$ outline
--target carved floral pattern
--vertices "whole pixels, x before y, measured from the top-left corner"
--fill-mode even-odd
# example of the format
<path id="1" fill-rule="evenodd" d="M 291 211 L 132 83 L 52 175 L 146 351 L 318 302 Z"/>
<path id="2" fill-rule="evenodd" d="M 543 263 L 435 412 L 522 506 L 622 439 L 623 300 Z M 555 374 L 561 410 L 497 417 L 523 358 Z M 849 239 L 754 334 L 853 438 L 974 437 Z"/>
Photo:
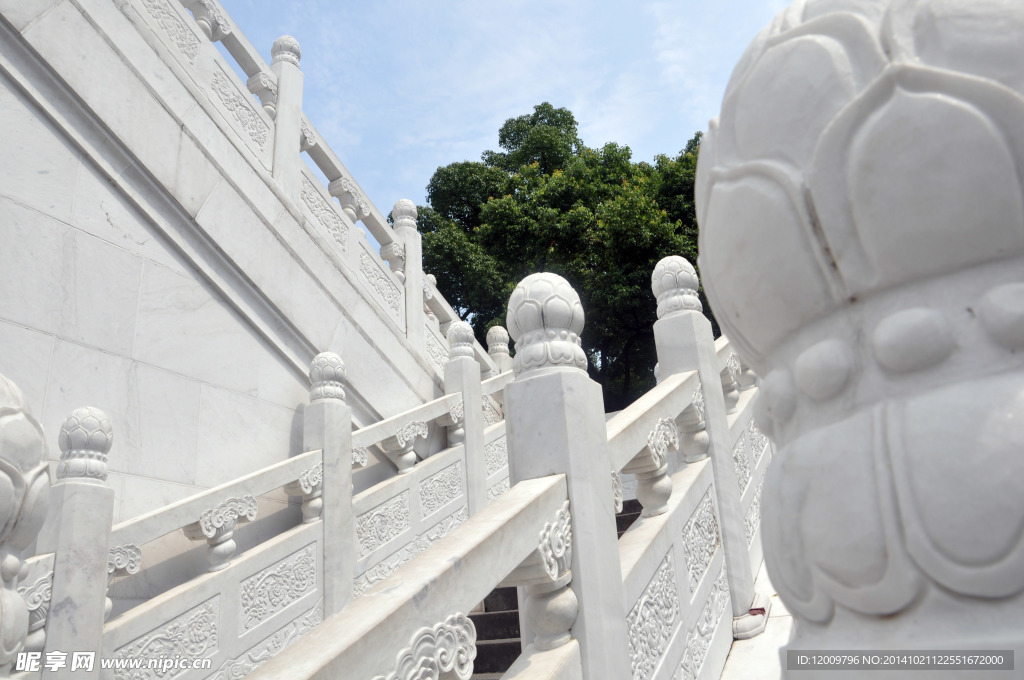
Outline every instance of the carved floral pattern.
<path id="1" fill-rule="evenodd" d="M 490 487 L 487 491 L 487 502 L 489 504 L 507 492 L 510 487 L 510 482 L 508 477 L 506 477 L 501 480 Z"/>
<path id="2" fill-rule="evenodd" d="M 360 557 L 364 557 L 402 533 L 409 528 L 409 491 L 403 491 L 402 493 L 361 515 L 357 519 L 357 537 L 360 548 Z"/>
<path id="3" fill-rule="evenodd" d="M 303 176 L 303 183 L 301 194 L 302 200 L 318 222 L 332 237 L 342 252 L 346 252 L 348 237 L 348 227 L 345 223 L 307 177 Z"/>
<path id="4" fill-rule="evenodd" d="M 726 369 L 734 382 L 738 382 L 739 378 L 743 371 L 742 365 L 738 356 L 735 352 L 731 352 L 726 361 Z"/>
<path id="5" fill-rule="evenodd" d="M 693 629 L 687 636 L 686 650 L 674 680 L 696 680 L 700 671 L 715 632 L 720 622 L 722 614 L 728 606 L 729 596 L 725 566 L 717 578 Z"/>
<path id="6" fill-rule="evenodd" d="M 486 424 L 491 425 L 498 423 L 503 419 L 503 415 L 495 407 L 487 396 L 482 397 L 483 418 Z"/>
<path id="7" fill-rule="evenodd" d="M 732 450 L 732 457 L 734 464 L 737 480 L 741 495 L 744 493 L 751 478 L 751 473 L 748 454 L 746 448 L 746 436 L 742 434 Z"/>
<path id="8" fill-rule="evenodd" d="M 456 463 L 433 475 L 422 482 L 419 488 L 419 495 L 421 507 L 421 517 L 427 517 L 451 502 L 463 495 L 463 475 L 461 461 Z"/>
<path id="9" fill-rule="evenodd" d="M 545 570 L 551 580 L 555 580 L 570 568 L 572 553 L 571 515 L 569 509 L 569 501 L 565 501 L 559 510 L 554 521 L 546 523 L 540 534 L 538 549 L 543 560 Z"/>
<path id="10" fill-rule="evenodd" d="M 358 210 L 357 214 L 362 217 L 370 216 L 370 209 L 368 204 L 358 187 L 352 180 L 347 177 L 343 177 L 338 180 L 338 185 L 342 191 L 349 194 Z"/>
<path id="11" fill-rule="evenodd" d="M 141 659 L 147 661 L 138 669 L 117 668 L 114 673 L 115 680 L 151 680 L 155 678 L 166 679 L 181 674 L 184 669 L 178 668 L 163 670 L 158 661 L 153 668 L 148 667 L 148 661 L 168 658 L 191 659 L 211 658 L 218 652 L 218 627 L 220 596 L 216 596 L 193 608 L 117 650 L 114 655 L 115 659 Z"/>
<path id="12" fill-rule="evenodd" d="M 429 358 L 438 369 L 443 370 L 449 359 L 449 352 L 441 344 L 429 329 L 428 329 L 425 335 L 426 341 L 426 347 Z"/>
<path id="13" fill-rule="evenodd" d="M 488 477 L 507 467 L 508 463 L 507 440 L 505 434 L 489 443 L 484 446 L 484 452 L 486 471 Z"/>
<path id="14" fill-rule="evenodd" d="M 142 551 L 137 545 L 129 543 L 124 545 L 112 547 L 108 554 L 108 562 L 107 567 L 108 575 L 112 576 L 117 572 L 122 571 L 128 574 L 135 574 L 140 571 L 142 563 Z"/>
<path id="15" fill-rule="evenodd" d="M 429 431 L 426 422 L 422 421 L 411 421 L 398 430 L 394 436 L 400 447 L 404 447 L 412 443 L 416 437 L 420 437 L 424 438 L 428 436 Z"/>
<path id="16" fill-rule="evenodd" d="M 174 10 L 167 0 L 142 0 L 143 5 L 160 27 L 174 43 L 193 66 L 200 47 L 199 39 Z"/>
<path id="17" fill-rule="evenodd" d="M 680 611 L 672 551 L 663 560 L 655 574 L 627 616 L 627 627 L 629 634 L 629 646 L 633 680 L 643 680 L 650 676 L 664 652 L 677 624 Z"/>
<path id="18" fill-rule="evenodd" d="M 655 427 L 648 436 L 647 445 L 654 462 L 655 469 L 659 469 L 667 464 L 667 451 L 678 447 L 678 436 L 675 423 L 669 419 L 660 419 Z"/>
<path id="19" fill-rule="evenodd" d="M 365 467 L 368 461 L 369 455 L 369 450 L 365 447 L 357 447 L 353 449 L 353 461 L 359 465 Z"/>
<path id="20" fill-rule="evenodd" d="M 469 680 L 473 670 L 473 664 L 476 654 L 476 632 L 473 622 L 465 615 L 460 613 L 448 617 L 445 621 L 430 628 L 422 628 L 414 634 L 410 646 L 399 653 L 394 671 L 387 676 L 376 676 L 373 680 L 425 680 L 443 677 L 448 679 Z"/>
<path id="21" fill-rule="evenodd" d="M 321 461 L 311 468 L 303 471 L 298 478 L 299 487 L 304 494 L 308 495 L 321 490 L 323 482 L 323 465 Z"/>
<path id="22" fill-rule="evenodd" d="M 393 313 L 399 314 L 401 303 L 401 294 L 398 288 L 373 260 L 367 253 L 363 252 L 360 255 L 360 269 L 372 288 L 383 300 Z"/>
<path id="23" fill-rule="evenodd" d="M 751 543 L 760 525 L 760 507 L 764 478 L 762 477 L 750 506 L 747 511 L 744 520 L 744 527 L 748 545 Z"/>
<path id="24" fill-rule="evenodd" d="M 748 422 L 747 428 L 750 445 L 755 457 L 756 464 L 760 464 L 760 461 L 768 444 L 768 439 L 757 427 L 753 419 Z"/>
<path id="25" fill-rule="evenodd" d="M 241 591 L 240 621 L 246 630 L 253 628 L 316 588 L 317 565 L 315 544 L 310 544 L 273 565 L 242 581 L 240 585 Z"/>
<path id="26" fill-rule="evenodd" d="M 614 510 L 616 514 L 621 513 L 623 509 L 623 489 L 622 480 L 619 472 L 612 470 L 611 474 Z"/>
<path id="27" fill-rule="evenodd" d="M 445 536 L 468 519 L 468 509 L 464 507 L 456 513 L 446 518 L 423 533 L 417 536 L 408 544 L 393 554 L 382 560 L 355 579 L 354 590 L 356 596 L 361 595 L 375 583 L 386 578 L 418 554 L 424 551 L 432 544 Z"/>
<path id="28" fill-rule="evenodd" d="M 223 105 L 235 118 L 242 128 L 261 149 L 266 142 L 269 132 L 269 127 L 262 119 L 251 104 L 248 98 L 241 95 L 222 71 L 218 70 L 214 75 L 211 82 L 211 86 Z"/>
<path id="29" fill-rule="evenodd" d="M 29 616 L 29 632 L 37 630 L 44 624 L 49 610 L 52 593 L 53 570 L 50 570 L 31 584 L 18 587 L 17 592 L 22 595 L 26 603 Z"/>
<path id="30" fill-rule="evenodd" d="M 241 517 L 251 521 L 255 520 L 258 512 L 258 504 L 256 498 L 250 494 L 242 497 L 232 497 L 225 500 L 216 507 L 203 512 L 198 523 L 203 534 L 208 538 L 214 538 L 219 530 L 230 530 Z"/>
<path id="31" fill-rule="evenodd" d="M 236 658 L 226 662 L 213 674 L 209 676 L 209 680 L 238 680 L 254 671 L 323 621 L 323 613 L 320 604 L 301 615 Z"/>
<path id="32" fill-rule="evenodd" d="M 700 581 L 710 564 L 714 554 L 720 544 L 720 535 L 710 490 L 704 496 L 683 529 L 683 547 L 689 578 L 689 585 L 691 594 L 695 592 Z"/>
<path id="33" fill-rule="evenodd" d="M 699 384 L 692 396 L 692 403 L 699 416 L 699 422 L 706 422 L 705 415 L 705 409 L 704 396 L 702 390 L 702 388 Z"/>

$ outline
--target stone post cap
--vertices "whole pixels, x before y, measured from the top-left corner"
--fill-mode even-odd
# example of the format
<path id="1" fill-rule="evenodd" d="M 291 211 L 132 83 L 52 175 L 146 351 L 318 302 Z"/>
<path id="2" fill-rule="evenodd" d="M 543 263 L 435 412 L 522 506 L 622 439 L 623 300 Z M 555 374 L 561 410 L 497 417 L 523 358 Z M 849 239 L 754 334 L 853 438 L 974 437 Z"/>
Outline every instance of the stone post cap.
<path id="1" fill-rule="evenodd" d="M 410 199 L 401 199 L 393 206 L 392 213 L 392 217 L 394 224 L 394 228 L 407 227 L 416 228 L 416 220 L 418 216 L 418 212 L 415 204 Z"/>
<path id="2" fill-rule="evenodd" d="M 564 278 L 552 273 L 535 273 L 523 279 L 514 290 L 509 301 L 506 322 L 510 336 L 515 340 L 517 352 L 512 365 L 515 375 L 534 369 L 556 367 L 567 367 L 587 370 L 587 358 L 582 349 L 579 335 L 584 327 L 584 313 L 578 294 Z"/>
<path id="3" fill-rule="evenodd" d="M 309 375 L 311 384 L 310 395 L 310 402 L 322 399 L 338 399 L 344 401 L 346 396 L 343 387 L 343 381 L 346 375 L 344 363 L 339 355 L 333 352 L 324 352 L 317 355 L 311 363 Z"/>
<path id="4" fill-rule="evenodd" d="M 659 319 L 676 312 L 685 311 L 703 311 L 697 292 L 699 287 L 699 280 L 695 269 L 691 263 L 681 256 L 669 256 L 659 261 L 652 274 L 651 281 L 652 291 L 658 302 L 657 315 Z"/>
<path id="5" fill-rule="evenodd" d="M 274 42 L 271 50 L 272 58 L 272 63 L 283 61 L 290 63 L 298 67 L 301 59 L 301 49 L 297 40 L 293 36 L 285 35 L 280 37 Z"/>
<path id="6" fill-rule="evenodd" d="M 475 338 L 472 327 L 467 322 L 461 321 L 455 321 L 449 327 L 447 331 L 447 339 L 450 345 L 449 352 L 449 358 L 452 359 L 459 357 L 473 357 L 473 346 Z"/>
<path id="7" fill-rule="evenodd" d="M 83 407 L 74 410 L 63 423 L 58 438 L 58 444 L 62 454 L 57 469 L 57 479 L 78 478 L 88 478 L 102 481 L 107 479 L 107 455 L 113 442 L 113 430 L 110 418 L 101 410 L 94 407 Z"/>
<path id="8" fill-rule="evenodd" d="M 501 326 L 494 326 L 487 331 L 486 340 L 489 354 L 510 354 L 509 347 L 510 336 L 507 330 Z"/>

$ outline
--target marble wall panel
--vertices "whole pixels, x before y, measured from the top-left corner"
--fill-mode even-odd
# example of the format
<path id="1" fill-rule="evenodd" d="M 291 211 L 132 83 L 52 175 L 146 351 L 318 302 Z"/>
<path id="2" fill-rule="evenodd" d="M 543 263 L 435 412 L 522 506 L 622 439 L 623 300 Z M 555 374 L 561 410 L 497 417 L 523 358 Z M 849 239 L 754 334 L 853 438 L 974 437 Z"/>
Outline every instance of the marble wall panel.
<path id="1" fill-rule="evenodd" d="M 141 288 L 139 292 L 134 357 L 142 361 L 167 368 L 197 379 L 241 393 L 255 396 L 258 389 L 258 368 L 259 346 L 255 335 L 222 300 L 218 299 L 199 282 L 158 265 L 147 262 L 143 270 Z"/>
<path id="2" fill-rule="evenodd" d="M 197 456 L 197 484 L 205 488 L 213 487 L 283 460 L 302 451 L 301 432 L 301 417 L 296 411 L 208 385 L 203 385 L 201 391 Z"/>
<path id="3" fill-rule="evenodd" d="M 0 320 L 0 373 L 14 382 L 21 390 L 27 401 L 31 413 L 38 419 L 42 416 L 50 359 L 55 338 L 51 335 Z M 57 445 L 48 441 L 47 446 Z"/>

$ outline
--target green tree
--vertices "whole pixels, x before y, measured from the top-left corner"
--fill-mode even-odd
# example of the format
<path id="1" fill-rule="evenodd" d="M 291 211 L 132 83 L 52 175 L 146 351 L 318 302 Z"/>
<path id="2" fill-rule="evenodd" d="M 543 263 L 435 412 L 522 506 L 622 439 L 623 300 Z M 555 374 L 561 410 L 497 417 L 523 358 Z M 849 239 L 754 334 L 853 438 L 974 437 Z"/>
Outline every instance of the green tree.
<path id="1" fill-rule="evenodd" d="M 501 151 L 485 151 L 480 162 L 458 162 L 437 169 L 427 186 L 428 206 L 420 208 L 419 228 L 423 234 L 424 268 L 437 277 L 439 287 L 462 318 L 471 322 L 480 341 L 492 325 L 504 325 L 505 308 L 514 286 L 527 274 L 547 270 L 564 276 L 579 293 L 588 319 L 581 341 L 589 359 L 591 376 L 603 385 L 607 410 L 620 410 L 653 385 L 655 304 L 650 291 L 650 275 L 659 258 L 676 253 L 696 262 L 696 235 L 693 192 L 700 133 L 675 157 L 657 155 L 653 164 L 632 162 L 630 148 L 610 143 L 599 149 L 587 148 L 578 137 L 576 120 L 569 110 L 542 103 L 532 113 L 507 120 L 498 133 Z"/>

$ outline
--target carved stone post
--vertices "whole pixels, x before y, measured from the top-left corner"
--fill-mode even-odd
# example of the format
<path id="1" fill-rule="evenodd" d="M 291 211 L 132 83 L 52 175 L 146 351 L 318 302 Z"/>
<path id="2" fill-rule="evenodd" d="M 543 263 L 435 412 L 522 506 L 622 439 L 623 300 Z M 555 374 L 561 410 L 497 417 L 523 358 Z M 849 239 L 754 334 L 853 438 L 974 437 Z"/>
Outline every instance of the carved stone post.
<path id="1" fill-rule="evenodd" d="M 303 86 L 303 74 L 300 68 L 301 48 L 295 39 L 287 35 L 279 38 L 273 43 L 271 69 L 276 79 L 277 90 L 273 166 L 273 177 L 285 193 L 297 202 L 300 196 L 302 160 L 300 156 Z"/>
<path id="2" fill-rule="evenodd" d="M 445 391 L 449 394 L 462 393 L 461 413 L 453 414 L 457 421 L 451 427 L 463 441 L 465 452 L 469 512 L 471 516 L 487 505 L 487 469 L 484 448 L 484 419 L 481 407 L 481 369 L 475 358 L 473 349 L 474 337 L 473 328 L 467 323 L 458 320 L 450 325 L 447 336 L 450 347 L 449 360 L 445 367 Z M 450 435 L 449 444 L 454 445 L 453 439 Z"/>
<path id="3" fill-rule="evenodd" d="M 763 546 L 771 580 L 796 622 L 790 649 L 1014 650 L 1017 676 L 1024 656 L 1024 176 L 1024 66 L 1018 47 L 1024 39 L 1024 4 L 1013 2 L 948 2 L 852 0 L 841 4 L 795 3 L 757 37 L 731 78 L 719 121 L 702 141 L 696 189 L 702 272 L 716 319 L 761 379 L 759 398 L 775 447 L 761 496 Z M 976 667 L 920 672 L 921 677 L 968 679 L 990 675 Z M 881 669 L 863 675 L 874 680 L 908 677 L 903 670 Z M 848 673 L 790 672 L 789 677 L 840 678 Z"/>
<path id="4" fill-rule="evenodd" d="M 512 359 L 509 348 L 509 335 L 505 328 L 498 326 L 494 326 L 488 330 L 486 337 L 489 355 L 497 369 L 497 375 L 512 369 Z"/>
<path id="5" fill-rule="evenodd" d="M 412 347 L 423 355 L 425 351 L 425 320 L 423 300 L 424 275 L 422 269 L 422 252 L 421 237 L 416 226 L 417 211 L 414 203 L 406 198 L 396 203 L 392 210 L 393 226 L 396 242 L 401 245 L 403 252 L 403 267 L 405 290 L 407 338 Z M 395 264 L 389 260 L 393 269 Z"/>
<path id="6" fill-rule="evenodd" d="M 710 444 L 710 437 L 707 431 L 706 426 L 703 391 L 699 386 L 693 396 L 693 403 L 686 408 L 677 420 L 680 434 L 679 450 L 683 455 L 683 463 L 689 463 L 697 462 L 707 457 Z"/>
<path id="7" fill-rule="evenodd" d="M 370 208 L 357 185 L 347 177 L 341 177 L 330 182 L 327 189 L 331 195 L 338 199 L 344 213 L 349 217 L 353 224 L 370 215 Z"/>
<path id="8" fill-rule="evenodd" d="M 29 412 L 23 396 L 18 388 L 4 376 L 0 375 L 0 484 L 6 489 L 0 507 L 0 511 L 6 519 L 0 533 L 0 663 L 0 675 L 6 677 L 19 652 L 23 651 L 29 628 L 29 611 L 25 600 L 17 589 L 18 577 L 22 567 L 21 552 L 35 539 L 46 517 L 50 484 L 45 452 L 45 442 L 40 425 Z"/>
<path id="9" fill-rule="evenodd" d="M 694 267 L 682 257 L 671 256 L 660 260 L 652 275 L 652 289 L 658 303 L 654 332 L 660 369 L 663 378 L 683 371 L 697 370 L 702 387 L 705 419 L 713 468 L 732 607 L 734 634 L 742 639 L 762 632 L 768 618 L 763 613 L 760 598 L 755 602 L 755 593 L 740 493 L 728 439 L 729 430 L 721 367 L 716 351 L 710 323 L 704 315 L 697 293 L 699 283 Z"/>
<path id="10" fill-rule="evenodd" d="M 317 514 L 324 523 L 325 540 L 324 545 L 324 616 L 329 616 L 341 610 L 353 597 L 352 575 L 354 574 L 357 544 L 352 505 L 352 469 L 353 461 L 351 408 L 345 401 L 343 382 L 345 375 L 344 365 L 339 355 L 326 351 L 314 358 L 310 370 L 310 403 L 303 412 L 303 445 L 305 450 L 322 449 L 322 466 L 318 474 L 313 470 L 306 481 L 310 490 L 303 489 L 303 517 L 314 520 Z M 319 475 L 319 498 L 314 498 Z"/>
<path id="11" fill-rule="evenodd" d="M 575 539 L 571 560 L 573 587 L 580 611 L 570 631 L 580 644 L 584 677 L 593 680 L 620 680 L 631 676 L 625 621 L 626 616 L 613 508 L 613 496 L 603 402 L 600 388 L 586 373 L 587 360 L 578 340 L 585 321 L 578 295 L 562 277 L 547 273 L 530 275 L 519 284 L 509 300 L 507 326 L 516 344 L 515 379 L 506 389 L 505 409 L 511 483 L 565 472 L 572 511 L 571 530 Z M 528 616 L 524 639 L 542 630 L 531 630 Z"/>
<path id="12" fill-rule="evenodd" d="M 101 653 L 102 633 L 105 614 L 109 551 L 108 546 L 113 517 L 114 491 L 105 484 L 107 476 L 107 456 L 113 440 L 112 426 L 108 417 L 96 407 L 77 408 L 63 423 L 58 441 L 62 454 L 57 469 L 57 480 L 52 489 L 55 517 L 59 518 L 55 529 L 54 570 L 51 601 L 45 628 L 45 651 L 83 651 Z M 77 677 L 82 671 L 71 672 L 66 667 L 48 677 Z M 97 666 L 93 672 L 98 676 L 100 670 Z"/>

